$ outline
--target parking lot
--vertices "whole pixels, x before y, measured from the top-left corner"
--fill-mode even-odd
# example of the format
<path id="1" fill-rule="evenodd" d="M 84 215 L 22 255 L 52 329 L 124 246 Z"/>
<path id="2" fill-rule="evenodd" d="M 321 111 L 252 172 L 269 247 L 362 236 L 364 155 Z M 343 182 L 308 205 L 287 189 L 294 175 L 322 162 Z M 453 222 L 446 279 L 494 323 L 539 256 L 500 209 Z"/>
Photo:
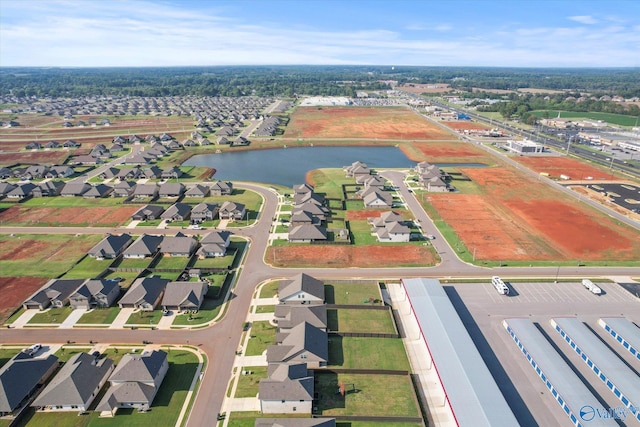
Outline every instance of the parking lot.
<path id="1" fill-rule="evenodd" d="M 624 208 L 635 212 L 640 211 L 640 187 L 630 184 L 608 183 L 598 183 L 596 184 L 589 184 L 585 186 L 593 191 L 596 191 L 608 197 L 614 203 Z"/>
<path id="2" fill-rule="evenodd" d="M 486 283 L 442 284 L 518 420 L 524 426 L 539 426 L 544 425 L 567 426 L 573 425 L 504 329 L 502 320 L 513 317 L 526 317 L 536 323 L 550 341 L 594 392 L 605 408 L 617 408 L 622 404 L 591 371 L 551 327 L 549 320 L 554 317 L 577 317 L 586 324 L 637 373 L 640 372 L 640 362 L 622 349 L 596 322 L 599 317 L 625 317 L 640 325 L 640 300 L 617 284 L 610 282 L 593 281 L 603 290 L 602 295 L 595 295 L 582 286 L 581 282 L 511 283 L 505 280 L 510 287 L 510 295 L 499 295 L 488 279 Z M 637 425 L 629 418 L 626 425 Z"/>

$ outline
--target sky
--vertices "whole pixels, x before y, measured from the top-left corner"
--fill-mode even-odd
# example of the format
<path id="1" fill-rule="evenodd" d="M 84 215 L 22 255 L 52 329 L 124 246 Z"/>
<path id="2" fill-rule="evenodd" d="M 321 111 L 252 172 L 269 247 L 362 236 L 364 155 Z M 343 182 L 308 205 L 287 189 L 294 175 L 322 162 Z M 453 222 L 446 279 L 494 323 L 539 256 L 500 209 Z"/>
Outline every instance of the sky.
<path id="1" fill-rule="evenodd" d="M 115 66 L 178 66 L 326 64 L 373 65 L 563 67 L 640 67 L 640 1 L 636 0 L 398 0 L 236 0 L 165 0 L 0 0 L 0 66 L 110 67 Z"/>

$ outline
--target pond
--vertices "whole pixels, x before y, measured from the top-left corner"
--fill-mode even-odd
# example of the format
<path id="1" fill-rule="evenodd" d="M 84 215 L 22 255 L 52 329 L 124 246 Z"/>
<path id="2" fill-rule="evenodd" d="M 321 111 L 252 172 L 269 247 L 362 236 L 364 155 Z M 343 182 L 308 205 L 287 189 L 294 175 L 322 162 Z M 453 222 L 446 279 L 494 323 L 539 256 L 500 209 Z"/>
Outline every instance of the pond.
<path id="1" fill-rule="evenodd" d="M 259 150 L 228 152 L 217 154 L 196 155 L 185 161 L 184 166 L 204 166 L 216 169 L 215 179 L 230 181 L 248 181 L 277 184 L 289 187 L 305 182 L 305 177 L 308 171 L 320 168 L 341 168 L 356 161 L 360 161 L 375 169 L 392 168 L 407 168 L 414 167 L 416 163 L 408 159 L 400 149 L 395 147 L 326 147 L 305 147 Z"/>

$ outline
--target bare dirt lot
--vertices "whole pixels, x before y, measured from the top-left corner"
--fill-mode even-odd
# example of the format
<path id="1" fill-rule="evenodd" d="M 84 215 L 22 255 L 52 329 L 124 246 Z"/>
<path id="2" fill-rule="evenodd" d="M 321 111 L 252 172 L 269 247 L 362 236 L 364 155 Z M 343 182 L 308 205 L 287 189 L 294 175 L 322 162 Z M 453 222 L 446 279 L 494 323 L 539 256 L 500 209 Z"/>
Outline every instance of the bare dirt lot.
<path id="1" fill-rule="evenodd" d="M 434 265 L 436 261 L 434 254 L 428 247 L 413 245 L 396 246 L 378 245 L 357 246 L 345 245 L 302 245 L 298 246 L 273 246 L 268 248 L 265 260 L 276 266 L 299 267 L 311 266 L 318 267 L 359 267 L 363 268 L 374 267 L 417 266 L 427 266 Z"/>
<path id="2" fill-rule="evenodd" d="M 53 226 L 73 225 L 104 226 L 116 226 L 125 223 L 135 211 L 139 209 L 137 205 L 125 206 L 85 207 L 28 207 L 18 205 L 12 206 L 8 209 L 0 212 L 0 222 L 4 225 L 31 225 L 35 224 Z"/>
<path id="3" fill-rule="evenodd" d="M 446 126 L 452 129 L 457 130 L 486 130 L 491 128 L 476 122 L 468 121 L 442 121 L 441 123 Z"/>
<path id="4" fill-rule="evenodd" d="M 4 322 L 22 302 L 42 286 L 49 279 L 38 277 L 0 277 L 0 290 L 3 296 L 0 300 L 0 323 Z"/>
<path id="5" fill-rule="evenodd" d="M 539 157 L 519 156 L 514 159 L 537 172 L 548 173 L 550 177 L 557 178 L 561 175 L 567 175 L 573 180 L 584 180 L 590 177 L 595 180 L 612 179 L 616 179 L 609 171 L 580 161 L 576 159 L 568 157 Z"/>
<path id="6" fill-rule="evenodd" d="M 291 138 L 356 138 L 405 140 L 409 139 L 426 140 L 445 140 L 456 138 L 435 124 L 419 116 L 409 109 L 398 107 L 375 108 L 333 107 L 307 107 L 305 108 L 297 108 L 292 115 L 284 136 Z"/>
<path id="7" fill-rule="evenodd" d="M 409 158 L 415 161 L 420 161 L 424 160 L 431 163 L 481 163 L 492 164 L 494 161 L 485 151 L 469 143 L 458 141 L 453 141 L 449 142 L 414 142 L 410 144 L 401 145 L 401 148 Z"/>

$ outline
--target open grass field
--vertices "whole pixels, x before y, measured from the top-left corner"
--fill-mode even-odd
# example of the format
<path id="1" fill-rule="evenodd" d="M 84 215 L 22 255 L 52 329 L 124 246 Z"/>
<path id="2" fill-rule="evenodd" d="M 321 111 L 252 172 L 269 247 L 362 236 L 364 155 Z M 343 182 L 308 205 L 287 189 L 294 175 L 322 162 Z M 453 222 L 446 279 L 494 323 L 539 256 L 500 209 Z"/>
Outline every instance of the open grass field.
<path id="1" fill-rule="evenodd" d="M 398 107 L 364 108 L 351 107 L 300 107 L 295 110 L 283 136 L 291 138 L 356 138 L 404 140 L 408 139 L 429 140 L 444 140 L 454 138 L 451 134 L 429 121 L 421 117 L 409 109 Z"/>
<path id="2" fill-rule="evenodd" d="M 596 180 L 616 180 L 615 176 L 608 170 L 576 159 L 571 157 L 550 157 L 516 156 L 515 160 L 533 170 L 540 173 L 548 173 L 550 178 L 558 179 L 561 174 L 567 175 L 573 180 L 584 180 L 588 178 Z"/>
<path id="3" fill-rule="evenodd" d="M 608 123 L 623 126 L 634 126 L 636 123 L 637 117 L 633 116 L 598 112 L 576 112 L 552 110 L 536 110 L 531 112 L 533 114 L 540 118 L 549 117 L 557 117 L 569 119 L 581 119 L 602 120 Z"/>
<path id="4" fill-rule="evenodd" d="M 640 250 L 640 236 L 638 231 L 618 223 L 598 211 L 577 203 L 558 191 L 550 188 L 537 180 L 523 175 L 512 168 L 468 168 L 463 170 L 482 190 L 482 194 L 430 194 L 427 198 L 437 211 L 436 220 L 442 218 L 461 240 L 469 253 L 475 253 L 475 260 L 502 261 L 513 260 L 552 261 L 605 261 L 628 262 L 637 261 Z"/>
<path id="5" fill-rule="evenodd" d="M 58 276 L 66 271 L 89 250 L 103 238 L 98 235 L 64 235 L 53 234 L 49 235 L 0 235 L 0 277 L 14 277 L 24 275 L 26 271 L 31 276 L 51 278 Z"/>
<path id="6" fill-rule="evenodd" d="M 4 297 L 0 301 L 0 324 L 6 321 L 16 308 L 20 306 L 22 302 L 35 292 L 46 283 L 48 279 L 41 277 L 35 277 L 23 276 L 21 277 L 0 277 L 0 291 Z"/>
<path id="7" fill-rule="evenodd" d="M 101 260 L 87 256 L 77 264 L 63 276 L 65 279 L 98 278 L 102 272 L 103 272 L 112 264 L 113 260 L 111 259 L 103 259 Z"/>
<path id="8" fill-rule="evenodd" d="M 325 283 L 325 300 L 327 304 L 350 305 L 355 305 L 362 304 L 371 305 L 371 299 L 381 301 L 381 297 L 379 285 L 372 281 L 371 282 L 347 284 L 339 283 Z"/>
<path id="9" fill-rule="evenodd" d="M 405 351 L 401 338 L 343 337 L 331 334 L 329 346 L 329 366 L 335 368 L 356 369 L 402 370 L 407 371 L 411 369 Z"/>

